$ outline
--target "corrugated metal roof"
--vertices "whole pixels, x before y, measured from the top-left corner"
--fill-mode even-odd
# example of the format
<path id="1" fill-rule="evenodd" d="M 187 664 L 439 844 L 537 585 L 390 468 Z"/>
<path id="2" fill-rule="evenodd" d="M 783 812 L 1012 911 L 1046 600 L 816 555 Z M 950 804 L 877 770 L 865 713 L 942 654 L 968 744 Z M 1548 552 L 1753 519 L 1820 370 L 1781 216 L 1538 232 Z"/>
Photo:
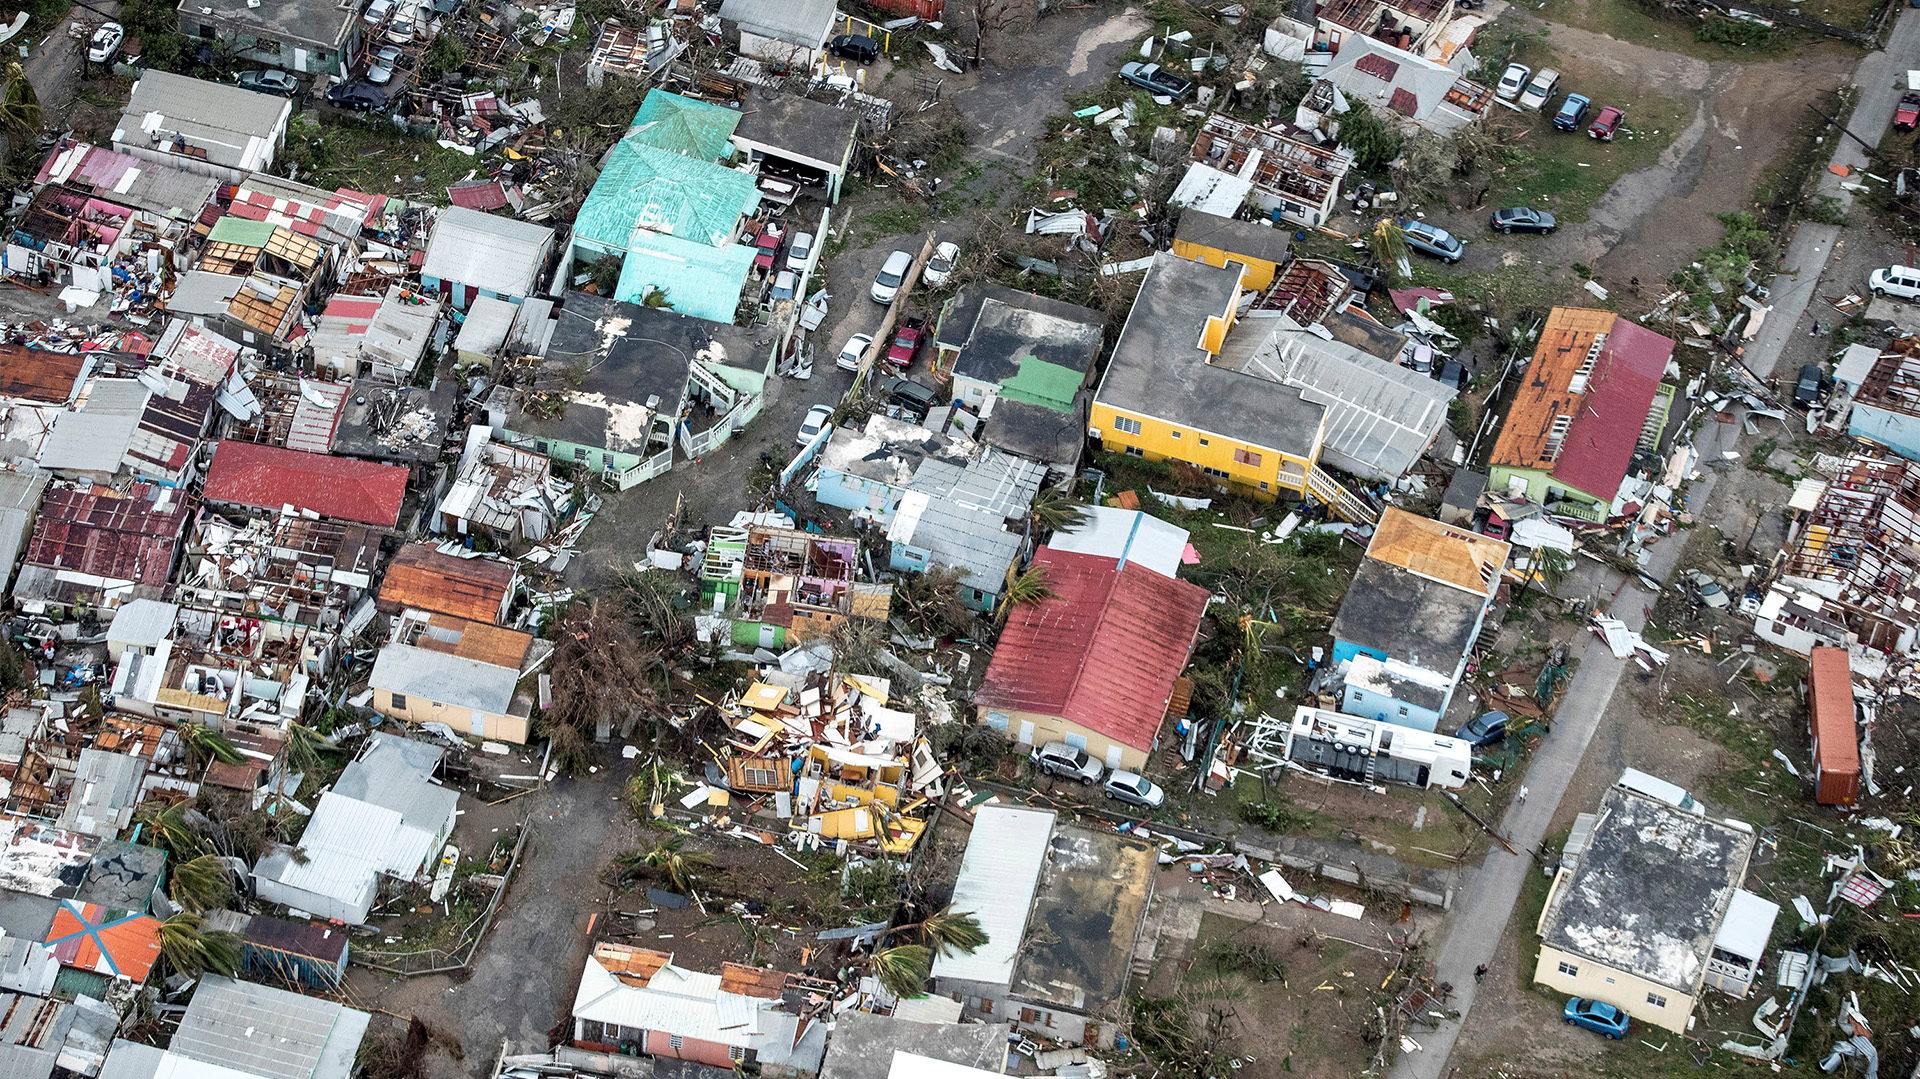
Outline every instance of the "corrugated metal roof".
<path id="1" fill-rule="evenodd" d="M 291 102 L 286 98 L 148 69 L 135 83 L 128 105 L 114 133 L 113 142 L 123 146 L 149 146 L 151 131 L 166 138 L 179 134 L 191 148 L 205 153 L 207 162 L 225 167 L 251 169 L 263 167 L 291 115 Z"/>
<path id="2" fill-rule="evenodd" d="M 721 9 L 721 18 L 739 23 L 743 30 L 783 41 L 817 48 L 831 31 L 835 13 L 835 0 L 725 0 Z"/>
<path id="3" fill-rule="evenodd" d="M 740 243 L 716 248 L 666 235 L 636 231 L 629 243 L 615 297 L 622 302 L 641 304 L 655 287 L 663 291 L 674 313 L 731 325 L 735 319 L 742 291 L 752 267 L 754 248 Z"/>
<path id="4" fill-rule="evenodd" d="M 42 467 L 52 471 L 96 472 L 112 474 L 118 471 L 139 427 L 151 391 L 138 380 L 97 378 L 89 385 L 87 398 L 79 411 L 61 414 L 43 445 L 39 460 Z"/>
<path id="5" fill-rule="evenodd" d="M 133 806 L 139 801 L 140 787 L 147 771 L 144 758 L 87 747 L 80 752 L 67 802 L 56 822 L 57 827 L 113 840 L 129 822 Z"/>
<path id="6" fill-rule="evenodd" d="M 602 172 L 577 215 L 574 235 L 617 251 L 626 250 L 636 226 L 678 237 L 716 248 L 731 242 L 740 215 L 752 212 L 760 200 L 755 178 L 743 172 L 659 149 L 629 138 L 616 143 Z"/>
<path id="7" fill-rule="evenodd" d="M 1608 501 L 1615 497 L 1626 474 L 1676 343 L 1671 339 L 1640 326 L 1623 317 L 1616 319 L 1566 438 L 1564 451 L 1551 471 L 1556 482 Z"/>
<path id="8" fill-rule="evenodd" d="M 575 1017 L 649 1030 L 731 1046 L 769 1050 L 789 1050 L 799 1034 L 797 1015 L 772 1009 L 773 1001 L 721 992 L 721 976 L 665 964 L 652 973 L 644 985 L 629 984 L 603 964 L 603 952 L 588 956 L 572 1011 Z M 616 970 L 626 965 L 615 961 Z"/>
<path id="9" fill-rule="evenodd" d="M 1187 530 L 1140 511 L 1101 506 L 1081 507 L 1087 519 L 1075 528 L 1054 532 L 1048 545 L 1054 551 L 1087 554 L 1141 565 L 1167 577 L 1176 577 L 1190 535 Z"/>
<path id="10" fill-rule="evenodd" d="M 388 644 L 378 655 L 368 684 L 376 690 L 420 698 L 442 705 L 474 709 L 497 715 L 508 714 L 518 676 L 518 670 L 400 644 Z"/>
<path id="11" fill-rule="evenodd" d="M 154 1079 L 165 1055 L 165 1050 L 155 1047 L 116 1038 L 97 1079 Z"/>
<path id="12" fill-rule="evenodd" d="M 245 280 L 240 277 L 197 270 L 192 270 L 178 278 L 174 291 L 163 304 L 168 311 L 182 315 L 224 315 Z M 208 381 L 219 381 L 217 377 Z"/>
<path id="13" fill-rule="evenodd" d="M 148 599 L 136 599 L 124 604 L 116 610 L 107 634 L 108 643 L 148 647 L 156 646 L 173 628 L 179 609 L 179 605 Z"/>
<path id="14" fill-rule="evenodd" d="M 1818 646 L 1811 649 L 1809 655 L 1809 677 L 1810 685 L 1809 718 L 1814 742 L 1818 748 L 1815 764 L 1818 771 L 1839 774 L 1858 774 L 1860 767 L 1859 738 L 1848 651 L 1843 648 Z"/>
<path id="15" fill-rule="evenodd" d="M 455 341 L 455 350 L 489 357 L 499 355 L 510 333 L 518 312 L 516 304 L 490 296 L 480 294 L 472 300 Z"/>
<path id="16" fill-rule="evenodd" d="M 397 524 L 409 472 L 403 467 L 314 454 L 270 446 L 228 440 L 218 443 L 203 491 L 209 500 L 269 510 L 289 505 L 329 517 L 387 527 Z"/>
<path id="17" fill-rule="evenodd" d="M 976 981 L 997 985 L 1011 985 L 1034 896 L 1044 864 L 1056 817 L 1052 811 L 989 804 L 978 808 L 949 904 L 956 913 L 972 912 L 989 939 L 972 953 L 941 954 L 931 969 L 933 978 Z"/>
<path id="18" fill-rule="evenodd" d="M 23 548 L 31 534 L 32 524 L 39 511 L 41 500 L 49 480 L 45 473 L 33 472 L 0 472 L 0 590 L 7 585 Z"/>
<path id="19" fill-rule="evenodd" d="M 123 154 L 104 147 L 66 140 L 42 162 L 35 185 L 72 182 L 88 185 L 120 205 L 190 221 L 210 202 L 220 183 L 214 177 Z"/>
<path id="20" fill-rule="evenodd" d="M 471 286 L 502 295 L 523 297 L 532 292 L 554 238 L 553 228 L 454 205 L 442 211 L 433 228 L 421 270 L 422 275 Z"/>
<path id="21" fill-rule="evenodd" d="M 431 782 L 431 760 L 423 771 L 411 757 L 402 739 L 390 739 L 372 745 L 360 758 L 350 763 L 336 781 L 333 789 L 338 794 L 397 812 L 406 825 L 434 834 L 451 821 L 458 801 L 458 792 Z"/>
<path id="22" fill-rule="evenodd" d="M 114 978 L 126 978 L 136 985 L 142 984 L 160 956 L 159 920 L 144 913 L 132 914 L 70 899 L 62 901 L 44 942 L 65 967 L 92 971 Z"/>
<path id="23" fill-rule="evenodd" d="M 1043 465 L 1011 455 L 997 454 L 988 459 L 967 461 L 964 467 L 945 460 L 930 459 L 922 463 L 912 479 L 889 533 L 889 539 L 927 552 L 934 562 L 967 570 L 967 586 L 997 595 L 1024 541 L 1023 534 L 1007 530 L 1007 518 L 1023 518 L 1044 476 Z"/>
<path id="24" fill-rule="evenodd" d="M 296 889 L 351 903 L 358 899 L 375 873 L 387 868 L 389 848 L 403 826 L 399 812 L 351 799 L 330 790 L 323 793 L 298 846 L 307 858 L 304 862 L 291 858 L 264 858 L 255 871 Z"/>
<path id="25" fill-rule="evenodd" d="M 733 109 L 688 98 L 657 88 L 649 91 L 635 115 L 629 137 L 649 146 L 706 161 L 716 161 L 731 154 L 730 138 L 740 121 L 740 113 Z"/>
<path id="26" fill-rule="evenodd" d="M 287 449 L 323 455 L 332 451 L 346 401 L 352 390 L 351 384 L 319 381 L 303 378 L 299 382 L 300 390 L 285 443 Z"/>
<path id="27" fill-rule="evenodd" d="M 1015 606 L 974 700 L 977 705 L 1058 716 L 1145 752 L 1164 719 L 1174 680 L 1185 667 L 1209 593 L 1196 585 L 1166 577 L 1133 562 L 1119 567 L 1110 559 L 1041 547 L 1034 559 L 1055 595 Z"/>
<path id="28" fill-rule="evenodd" d="M 51 1075 L 56 1059 L 55 1054 L 47 1050 L 12 1044 L 0 1044 L 0 1074 L 13 1079 L 46 1079 Z"/>
<path id="29" fill-rule="evenodd" d="M 207 238 L 208 242 L 224 242 L 252 248 L 264 248 L 275 232 L 276 226 L 271 223 L 230 215 L 221 218 L 210 231 Z"/>
<path id="30" fill-rule="evenodd" d="M 1448 405 L 1456 393 L 1438 381 L 1343 342 L 1326 340 L 1309 333 L 1281 329 L 1262 342 L 1250 358 L 1245 370 L 1300 387 L 1302 398 L 1327 407 L 1322 452 L 1334 466 L 1366 476 L 1398 478 L 1416 464 L 1446 420 Z"/>
<path id="31" fill-rule="evenodd" d="M 48 492 L 25 558 L 29 564 L 60 568 L 112 579 L 159 586 L 167 584 L 179 535 L 197 503 L 190 495 L 148 484 L 136 484 L 123 494 L 103 488 L 64 487 Z"/>
<path id="32" fill-rule="evenodd" d="M 379 608 L 390 613 L 408 608 L 416 608 L 468 620 L 495 623 L 516 575 L 514 564 L 490 558 L 465 559 L 442 553 L 429 544 L 414 544 L 403 548 L 392 560 L 379 592 Z"/>
<path id="33" fill-rule="evenodd" d="M 29 348 L 23 345 L 0 344 L 0 398 L 39 404 L 66 405 L 75 398 L 90 364 L 88 356 L 80 353 L 61 353 Z"/>
<path id="34" fill-rule="evenodd" d="M 268 1079 L 314 1079 L 325 1049 L 346 1008 L 337 1003 L 250 983 L 236 982 L 217 975 L 204 976 L 181 1020 L 170 1047 L 172 1053 Z"/>

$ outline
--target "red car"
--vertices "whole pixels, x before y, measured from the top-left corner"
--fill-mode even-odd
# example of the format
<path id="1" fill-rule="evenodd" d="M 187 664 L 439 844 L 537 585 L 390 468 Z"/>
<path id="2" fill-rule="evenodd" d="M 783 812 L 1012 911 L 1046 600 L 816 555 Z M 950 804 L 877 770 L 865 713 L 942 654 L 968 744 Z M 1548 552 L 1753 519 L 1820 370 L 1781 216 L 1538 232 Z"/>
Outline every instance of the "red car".
<path id="1" fill-rule="evenodd" d="M 1589 136 L 1601 141 L 1612 141 L 1624 119 L 1624 111 L 1616 107 L 1609 106 L 1603 108 L 1587 130 Z"/>
<path id="2" fill-rule="evenodd" d="M 893 341 L 887 352 L 887 361 L 894 366 L 904 370 L 910 367 L 925 337 L 926 329 L 923 320 L 911 318 L 904 321 L 897 331 Z"/>
<path id="3" fill-rule="evenodd" d="M 760 269 L 770 269 L 776 261 L 783 237 L 781 232 L 770 228 L 760 234 L 755 243 L 757 250 L 753 265 Z"/>
<path id="4" fill-rule="evenodd" d="M 1913 131 L 1920 122 L 1920 93 L 1906 93 L 1902 98 L 1897 108 L 1892 126 L 1899 131 Z"/>

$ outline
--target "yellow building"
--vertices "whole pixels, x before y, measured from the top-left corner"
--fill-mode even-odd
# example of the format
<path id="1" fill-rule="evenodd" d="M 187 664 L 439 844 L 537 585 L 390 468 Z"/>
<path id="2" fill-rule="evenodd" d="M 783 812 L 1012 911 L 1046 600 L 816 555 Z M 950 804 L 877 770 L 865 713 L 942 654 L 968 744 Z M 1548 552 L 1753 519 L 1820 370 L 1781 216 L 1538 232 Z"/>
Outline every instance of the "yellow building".
<path id="1" fill-rule="evenodd" d="M 1264 290 L 1272 284 L 1280 269 L 1287 261 L 1290 236 L 1289 230 L 1225 217 L 1195 209 L 1187 209 L 1182 212 L 1173 240 L 1172 251 L 1183 258 L 1223 268 L 1231 261 L 1240 263 L 1247 269 L 1241 288 Z"/>
<path id="2" fill-rule="evenodd" d="M 1326 430 L 1326 406 L 1306 400 L 1299 389 L 1246 369 L 1267 334 L 1255 327 L 1233 334 L 1246 269 L 1235 261 L 1222 268 L 1160 252 L 1148 270 L 1091 407 L 1090 428 L 1105 449 L 1159 461 L 1177 461 L 1195 467 L 1219 485 L 1264 500 L 1309 494 L 1338 506 L 1339 495 L 1350 496 L 1316 466 Z"/>
<path id="3" fill-rule="evenodd" d="M 1585 842 L 1559 870 L 1537 926 L 1542 942 L 1534 981 L 1571 996 L 1596 999 L 1620 1009 L 1637 1021 L 1683 1034 L 1705 985 L 1729 988 L 1723 943 L 1754 938 L 1756 918 L 1766 923 L 1756 934 L 1763 943 L 1779 908 L 1771 903 L 1736 903 L 1755 844 L 1753 832 L 1618 785 L 1604 795 Z"/>
<path id="4" fill-rule="evenodd" d="M 533 640 L 529 635 L 482 623 L 409 610 L 393 640 L 378 655 L 369 682 L 374 708 L 382 714 L 411 723 L 441 722 L 463 735 L 518 744 L 529 741 L 532 697 L 518 691 L 519 672 Z"/>

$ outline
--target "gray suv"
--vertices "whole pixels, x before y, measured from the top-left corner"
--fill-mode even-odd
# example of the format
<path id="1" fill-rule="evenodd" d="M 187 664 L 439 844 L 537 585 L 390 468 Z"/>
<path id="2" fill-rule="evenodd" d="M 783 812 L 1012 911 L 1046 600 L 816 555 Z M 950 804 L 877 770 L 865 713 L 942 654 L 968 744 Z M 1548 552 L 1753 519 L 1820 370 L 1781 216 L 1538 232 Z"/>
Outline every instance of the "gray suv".
<path id="1" fill-rule="evenodd" d="M 1075 779 L 1084 785 L 1091 785 L 1098 781 L 1104 770 L 1104 765 L 1084 751 L 1062 742 L 1049 742 L 1035 749 L 1030 758 L 1041 770 L 1061 778 Z"/>

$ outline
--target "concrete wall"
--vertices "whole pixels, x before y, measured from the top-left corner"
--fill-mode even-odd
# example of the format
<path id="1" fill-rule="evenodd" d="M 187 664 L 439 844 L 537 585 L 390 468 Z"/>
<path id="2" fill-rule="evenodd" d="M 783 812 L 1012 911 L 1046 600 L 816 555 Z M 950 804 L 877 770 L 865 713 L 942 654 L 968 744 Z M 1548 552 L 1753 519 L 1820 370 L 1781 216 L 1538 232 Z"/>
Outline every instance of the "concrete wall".
<path id="1" fill-rule="evenodd" d="M 1684 1034 L 1695 1003 L 1695 998 L 1679 991 L 1603 965 L 1590 959 L 1561 951 L 1542 944 L 1534 981 L 1570 996 L 1593 998 L 1625 1010 L 1634 1020 Z"/>
<path id="2" fill-rule="evenodd" d="M 398 694 L 389 688 L 374 686 L 374 706 L 381 714 L 416 724 L 428 722 L 444 723 L 463 734 L 516 744 L 526 744 L 530 731 L 529 717 L 498 714 L 431 701 L 416 695 Z"/>
<path id="3" fill-rule="evenodd" d="M 1348 685 L 1343 687 L 1338 709 L 1342 713 L 1428 732 L 1437 730 L 1441 712 L 1395 698 L 1385 694 Z"/>
<path id="4" fill-rule="evenodd" d="M 1855 402 L 1849 423 L 1849 434 L 1882 443 L 1901 456 L 1920 461 L 1920 418 L 1893 412 L 1872 404 Z"/>
<path id="5" fill-rule="evenodd" d="M 1115 1032 L 1112 1027 L 1086 1015 L 1050 1005 L 1027 1004 L 1012 996 L 1007 986 L 937 977 L 933 982 L 933 992 L 961 1002 L 963 1017 L 993 1022 L 1010 1022 L 1018 1029 L 1032 1032 L 1051 1041 L 1067 1044 L 1092 1044 L 1104 1049 L 1113 1046 Z"/>
<path id="6" fill-rule="evenodd" d="M 1148 757 L 1146 750 L 1115 741 L 1107 736 L 1059 717 L 1015 710 L 1005 711 L 983 707 L 978 709 L 978 720 L 1003 732 L 1023 746 L 1036 746 L 1055 741 L 1065 742 L 1083 749 L 1106 765 L 1137 772 L 1144 768 Z"/>

